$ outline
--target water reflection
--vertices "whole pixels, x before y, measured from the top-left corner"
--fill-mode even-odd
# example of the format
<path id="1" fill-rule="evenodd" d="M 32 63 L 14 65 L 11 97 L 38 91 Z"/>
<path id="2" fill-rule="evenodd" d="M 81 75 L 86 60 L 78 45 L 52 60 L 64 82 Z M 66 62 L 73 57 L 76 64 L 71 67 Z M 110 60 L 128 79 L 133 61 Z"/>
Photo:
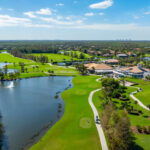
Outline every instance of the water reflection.
<path id="1" fill-rule="evenodd" d="M 64 110 L 64 103 L 60 96 L 56 100 L 55 97 L 56 93 L 61 92 L 70 84 L 69 80 L 72 80 L 72 77 L 43 77 L 41 78 L 26 79 L 9 82 L 10 81 L 0 83 L 0 110 L 2 114 L 2 122 L 4 126 L 5 130 L 3 141 L 3 150 L 20 150 L 25 145 L 30 144 L 37 139 L 37 137 L 47 129 L 53 125 L 63 114 Z M 5 88 L 13 84 L 14 88 Z"/>

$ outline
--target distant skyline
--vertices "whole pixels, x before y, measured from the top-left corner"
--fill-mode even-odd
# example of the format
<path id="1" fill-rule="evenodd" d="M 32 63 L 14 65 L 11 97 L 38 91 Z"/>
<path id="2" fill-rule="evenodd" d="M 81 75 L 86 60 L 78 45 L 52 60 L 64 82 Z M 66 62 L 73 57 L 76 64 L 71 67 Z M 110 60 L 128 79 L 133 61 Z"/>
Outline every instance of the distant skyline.
<path id="1" fill-rule="evenodd" d="M 117 40 L 121 39 L 138 40 L 150 40 L 150 0 L 79 0 L 54 0 L 56 1 L 48 0 L 0 0 L 0 40 Z"/>

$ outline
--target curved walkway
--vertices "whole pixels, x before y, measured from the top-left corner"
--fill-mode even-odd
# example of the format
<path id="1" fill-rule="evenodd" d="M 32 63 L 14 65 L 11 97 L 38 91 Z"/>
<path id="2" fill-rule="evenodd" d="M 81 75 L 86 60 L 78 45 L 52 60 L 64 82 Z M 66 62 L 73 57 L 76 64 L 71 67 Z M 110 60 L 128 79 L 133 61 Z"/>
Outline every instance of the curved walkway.
<path id="1" fill-rule="evenodd" d="M 100 120 L 99 123 L 96 123 L 96 127 L 100 138 L 100 142 L 101 144 L 102 150 L 108 150 L 107 144 L 104 133 L 102 127 L 100 123 Z M 99 89 L 92 91 L 89 96 L 88 101 L 93 111 L 94 115 L 94 119 L 96 122 L 96 119 L 99 119 L 99 115 L 97 110 L 93 103 L 92 98 L 94 94 L 95 93 L 101 90 L 102 89 Z M 95 80 L 98 82 L 99 80 L 100 79 Z"/>
<path id="2" fill-rule="evenodd" d="M 134 96 L 135 93 L 136 95 L 137 91 L 134 92 L 130 93 L 130 97 L 135 101 L 137 101 L 140 106 L 146 110 L 150 111 L 149 110 L 149 108 L 144 105 L 141 101 Z M 140 88 L 134 87 L 137 88 L 140 92 Z"/>
<path id="3" fill-rule="evenodd" d="M 125 85 L 128 87 L 136 88 L 137 90 L 131 93 L 130 92 L 130 97 L 135 101 L 137 101 L 140 106 L 146 110 L 150 111 L 149 110 L 149 108 L 144 105 L 139 99 L 134 96 L 134 94 L 135 94 L 139 91 L 140 91 L 142 90 L 138 87 L 131 86 L 127 84 Z M 121 85 L 122 85 L 122 84 L 121 83 Z"/>

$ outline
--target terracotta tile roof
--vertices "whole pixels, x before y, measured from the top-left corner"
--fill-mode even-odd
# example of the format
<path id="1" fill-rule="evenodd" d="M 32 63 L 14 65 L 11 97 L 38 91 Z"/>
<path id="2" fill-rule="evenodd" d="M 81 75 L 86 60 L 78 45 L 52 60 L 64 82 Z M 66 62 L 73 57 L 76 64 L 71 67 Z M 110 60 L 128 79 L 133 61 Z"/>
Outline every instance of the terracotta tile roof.
<path id="1" fill-rule="evenodd" d="M 142 69 L 146 71 L 146 72 L 150 72 L 150 69 L 144 68 Z"/>
<path id="2" fill-rule="evenodd" d="M 115 51 L 111 50 L 110 51 L 111 54 L 115 54 Z"/>
<path id="3" fill-rule="evenodd" d="M 86 64 L 84 65 L 88 68 L 92 68 L 93 65 L 95 65 L 95 63 L 88 63 L 90 64 Z"/>
<path id="4" fill-rule="evenodd" d="M 90 63 L 92 64 L 87 64 L 85 65 L 89 70 L 93 68 L 94 66 L 95 70 L 111 70 L 113 68 L 105 64 L 100 64 Z"/>
<path id="5" fill-rule="evenodd" d="M 143 71 L 142 70 L 137 67 L 139 66 L 132 66 L 134 67 L 130 67 L 121 69 L 123 71 L 128 71 L 132 73 L 142 73 Z"/>
<path id="6" fill-rule="evenodd" d="M 132 55 L 132 53 L 130 52 L 126 53 L 129 55 Z"/>
<path id="7" fill-rule="evenodd" d="M 116 63 L 120 62 L 116 59 L 110 59 L 105 61 L 108 63 Z"/>

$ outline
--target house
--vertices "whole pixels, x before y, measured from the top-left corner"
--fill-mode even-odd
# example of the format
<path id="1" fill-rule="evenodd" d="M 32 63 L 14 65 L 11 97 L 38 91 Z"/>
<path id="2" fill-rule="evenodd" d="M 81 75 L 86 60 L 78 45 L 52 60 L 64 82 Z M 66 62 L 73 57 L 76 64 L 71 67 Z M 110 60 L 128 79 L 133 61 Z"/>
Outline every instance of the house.
<path id="1" fill-rule="evenodd" d="M 96 54 L 98 52 L 94 50 L 88 50 L 88 53 L 92 55 Z"/>
<path id="2" fill-rule="evenodd" d="M 112 69 L 113 68 L 108 65 L 104 64 L 102 64 L 91 63 L 89 64 L 84 65 L 86 66 L 90 73 L 94 73 L 95 71 L 95 73 L 100 75 L 105 74 L 105 75 L 112 74 L 113 73 Z"/>
<path id="3" fill-rule="evenodd" d="M 107 53 L 102 56 L 104 57 L 111 57 L 112 55 L 108 53 Z"/>
<path id="4" fill-rule="evenodd" d="M 97 53 L 98 56 L 102 55 L 102 53 L 103 52 L 99 51 Z"/>
<path id="5" fill-rule="evenodd" d="M 131 52 L 126 53 L 128 54 L 128 56 L 132 57 L 136 57 L 137 55 Z"/>
<path id="6" fill-rule="evenodd" d="M 128 58 L 128 55 L 126 54 L 118 54 L 117 57 L 120 58 Z"/>
<path id="7" fill-rule="evenodd" d="M 144 78 L 149 75 L 150 75 L 150 69 L 142 68 L 142 66 L 140 65 L 136 66 L 123 68 L 119 71 L 125 75 L 132 77 L 140 78 Z"/>
<path id="8" fill-rule="evenodd" d="M 113 55 L 115 54 L 115 51 L 111 50 L 108 52 Z"/>
<path id="9" fill-rule="evenodd" d="M 115 59 L 109 59 L 105 61 L 106 64 L 115 65 L 119 63 L 119 60 Z"/>

